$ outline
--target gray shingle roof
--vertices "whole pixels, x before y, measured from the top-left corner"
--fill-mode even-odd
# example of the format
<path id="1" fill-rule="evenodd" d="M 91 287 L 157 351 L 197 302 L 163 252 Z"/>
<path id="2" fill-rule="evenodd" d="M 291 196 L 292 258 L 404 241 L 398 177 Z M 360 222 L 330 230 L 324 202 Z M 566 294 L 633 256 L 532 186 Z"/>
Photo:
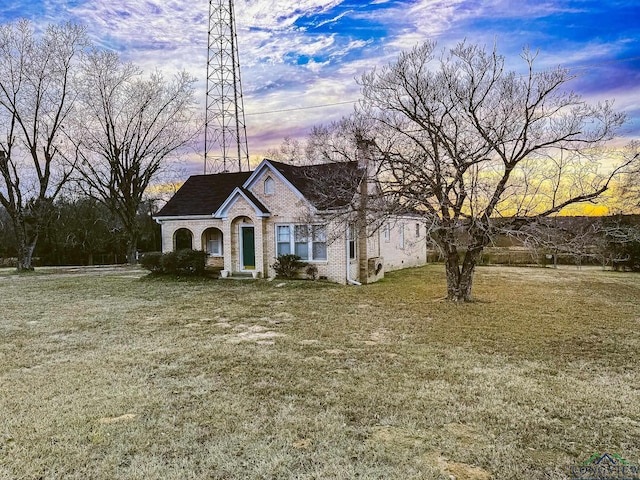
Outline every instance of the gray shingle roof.
<path id="1" fill-rule="evenodd" d="M 273 161 L 268 162 L 279 172 L 311 203 L 320 210 L 344 207 L 352 200 L 356 192 L 363 173 L 356 162 L 333 163 L 303 166 L 296 166 Z M 191 176 L 161 210 L 155 216 L 160 217 L 201 215 L 213 215 L 236 188 L 240 188 L 262 212 L 268 213 L 267 208 L 248 190 L 242 187 L 254 172 L 239 172 Z"/>
<path id="2" fill-rule="evenodd" d="M 227 173 L 191 176 L 187 180 L 169 201 L 156 215 L 157 217 L 168 216 L 209 215 L 214 214 L 236 187 L 240 187 L 250 176 L 252 172 L 240 172 L 236 173 Z"/>
<path id="3" fill-rule="evenodd" d="M 357 191 L 364 172 L 358 166 L 357 162 L 348 162 L 330 163 L 301 166 L 295 166 L 273 161 L 269 162 L 290 181 L 304 196 L 308 200 L 317 208 L 321 210 L 344 207 L 350 203 Z"/>

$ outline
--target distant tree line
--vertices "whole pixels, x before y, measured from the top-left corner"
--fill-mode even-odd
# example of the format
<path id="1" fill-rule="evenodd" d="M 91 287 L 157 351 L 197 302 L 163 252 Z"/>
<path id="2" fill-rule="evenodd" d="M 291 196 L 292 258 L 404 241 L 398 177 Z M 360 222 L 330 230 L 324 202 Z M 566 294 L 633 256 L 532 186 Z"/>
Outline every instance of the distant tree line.
<path id="1" fill-rule="evenodd" d="M 573 265 L 578 267 L 590 265 L 618 271 L 640 271 L 640 215 L 626 214 L 604 216 L 561 216 L 539 219 L 535 222 L 527 223 L 516 229 L 512 228 L 517 219 L 495 219 L 496 224 L 502 224 L 506 227 L 498 234 L 493 237 L 491 245 L 484 251 L 479 263 L 483 265 L 537 265 L 544 266 Z M 435 242 L 431 242 L 429 247 L 428 262 L 444 262 L 444 254 Z M 462 237 L 466 234 L 461 228 L 456 234 Z"/>
<path id="2" fill-rule="evenodd" d="M 597 265 L 623 271 L 640 271 L 640 215 L 613 215 L 609 216 L 562 216 L 540 219 L 535 222 L 528 223 L 521 228 L 512 231 L 506 230 L 506 238 L 497 241 L 502 245 L 518 245 L 525 248 L 535 263 L 546 265 L 571 264 L 579 267 L 583 265 Z M 490 258 L 484 261 L 490 264 Z"/>
<path id="3" fill-rule="evenodd" d="M 41 232 L 39 240 L 34 250 L 33 259 L 34 266 L 47 265 L 88 265 L 126 263 L 128 259 L 128 238 L 127 233 L 118 217 L 113 215 L 105 205 L 90 197 L 83 197 L 74 199 L 62 198 L 52 204 L 47 220 L 40 226 Z M 140 232 L 137 244 L 139 253 L 161 250 L 160 227 L 151 217 L 156 208 L 154 200 L 146 200 L 142 204 L 136 216 L 136 228 Z M 8 212 L 0 206 L 0 267 L 17 267 L 18 248 Z"/>

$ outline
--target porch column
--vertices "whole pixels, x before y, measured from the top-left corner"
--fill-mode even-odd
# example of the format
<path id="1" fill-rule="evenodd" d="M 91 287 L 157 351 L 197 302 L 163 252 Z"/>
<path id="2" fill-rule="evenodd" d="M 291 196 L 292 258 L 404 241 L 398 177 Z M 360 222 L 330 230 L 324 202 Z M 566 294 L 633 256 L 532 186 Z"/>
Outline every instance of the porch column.
<path id="1" fill-rule="evenodd" d="M 232 228 L 231 230 L 232 221 L 228 219 L 225 219 L 221 228 L 223 235 L 223 250 L 224 270 L 231 272 L 233 271 L 232 266 Z"/>
<path id="2" fill-rule="evenodd" d="M 264 277 L 266 276 L 265 253 L 265 223 L 263 217 L 258 217 L 256 222 L 254 223 L 255 241 L 255 245 L 256 267 L 257 271 Z"/>
<path id="3" fill-rule="evenodd" d="M 202 239 L 203 229 L 204 228 L 201 227 L 197 228 L 193 228 L 192 231 L 192 249 L 196 251 L 198 251 L 203 250 Z"/>

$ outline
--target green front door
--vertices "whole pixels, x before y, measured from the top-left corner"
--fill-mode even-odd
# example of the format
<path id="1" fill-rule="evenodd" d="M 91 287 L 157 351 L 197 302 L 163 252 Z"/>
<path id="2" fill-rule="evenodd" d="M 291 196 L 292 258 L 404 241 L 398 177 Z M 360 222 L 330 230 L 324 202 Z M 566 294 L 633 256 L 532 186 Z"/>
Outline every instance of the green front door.
<path id="1" fill-rule="evenodd" d="M 242 270 L 255 270 L 255 242 L 254 227 L 241 227 L 242 249 Z"/>

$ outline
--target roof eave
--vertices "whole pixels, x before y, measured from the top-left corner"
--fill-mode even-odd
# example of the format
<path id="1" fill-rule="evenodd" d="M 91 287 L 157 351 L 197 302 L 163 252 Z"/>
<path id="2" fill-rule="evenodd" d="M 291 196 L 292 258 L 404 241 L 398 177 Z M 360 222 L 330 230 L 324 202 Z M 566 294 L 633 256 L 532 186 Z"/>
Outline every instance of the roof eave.
<path id="1" fill-rule="evenodd" d="M 179 215 L 171 216 L 173 215 L 152 216 L 153 220 L 155 220 L 159 225 L 166 221 L 173 221 L 196 220 L 207 220 L 212 218 L 213 214 L 204 214 L 202 215 Z"/>

